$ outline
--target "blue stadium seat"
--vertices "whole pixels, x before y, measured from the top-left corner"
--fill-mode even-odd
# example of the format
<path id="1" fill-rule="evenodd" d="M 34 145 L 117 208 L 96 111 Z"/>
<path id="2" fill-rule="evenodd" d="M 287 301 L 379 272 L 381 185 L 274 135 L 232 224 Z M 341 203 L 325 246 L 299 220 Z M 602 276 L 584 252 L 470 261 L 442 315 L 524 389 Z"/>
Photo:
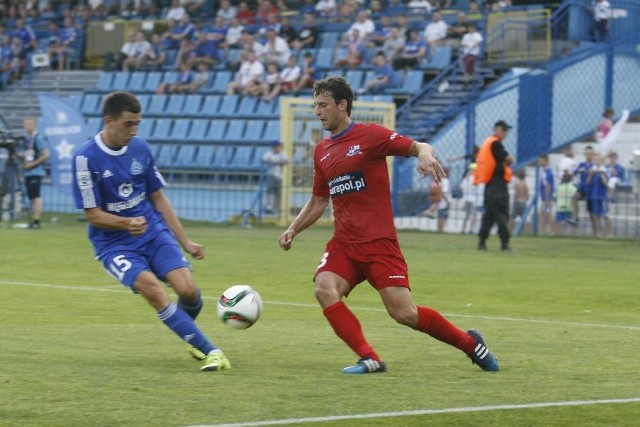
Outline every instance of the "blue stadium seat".
<path id="1" fill-rule="evenodd" d="M 194 159 L 194 167 L 199 168 L 207 168 L 211 167 L 216 150 L 216 146 L 212 145 L 201 145 L 198 150 L 196 156 Z"/>
<path id="2" fill-rule="evenodd" d="M 170 168 L 174 167 L 175 163 L 175 159 L 177 151 L 177 145 L 173 144 L 164 144 L 166 145 L 161 145 L 156 159 L 156 165 L 160 168 Z"/>
<path id="3" fill-rule="evenodd" d="M 83 99 L 83 95 L 81 94 L 76 94 L 69 96 L 66 100 L 67 103 L 75 109 L 79 111 L 81 111 L 81 107 Z"/>
<path id="4" fill-rule="evenodd" d="M 199 115 L 203 99 L 203 96 L 199 94 L 191 94 L 187 96 L 183 108 L 183 114 L 187 116 L 194 116 Z"/>
<path id="5" fill-rule="evenodd" d="M 222 116 L 228 117 L 232 117 L 237 115 L 237 108 L 239 99 L 239 95 L 226 95 L 223 96 L 217 113 Z"/>
<path id="6" fill-rule="evenodd" d="M 233 148 L 228 145 L 223 145 L 218 147 L 217 147 L 212 164 L 213 168 L 227 169 L 232 159 L 233 153 Z"/>
<path id="7" fill-rule="evenodd" d="M 100 104 L 102 97 L 100 94 L 92 94 L 90 93 L 85 95 L 82 103 L 81 112 L 85 115 L 94 115 L 99 114 Z"/>
<path id="8" fill-rule="evenodd" d="M 155 124 L 155 119 L 146 118 L 141 121 L 139 127 L 138 125 L 137 135 L 145 139 L 149 140 L 153 132 Z"/>
<path id="9" fill-rule="evenodd" d="M 178 119 L 174 120 L 174 122 L 170 132 L 169 131 L 168 139 L 173 142 L 183 142 L 187 140 L 191 124 L 191 120 L 186 118 L 182 119 Z M 160 119 L 163 120 L 169 120 L 167 119 Z"/>
<path id="10" fill-rule="evenodd" d="M 421 67 L 430 70 L 441 70 L 447 67 L 451 62 L 452 57 L 453 53 L 452 47 L 448 46 L 438 46 L 430 60 L 425 64 Z"/>
<path id="11" fill-rule="evenodd" d="M 136 97 L 137 97 L 142 109 L 142 113 L 145 114 L 147 113 L 147 109 L 150 101 L 150 95 L 148 94 L 137 94 Z"/>
<path id="12" fill-rule="evenodd" d="M 247 170 L 252 168 L 252 159 L 255 149 L 253 146 L 238 146 L 235 150 L 230 166 L 233 169 Z"/>
<path id="13" fill-rule="evenodd" d="M 144 86 L 147 75 L 148 72 L 142 71 L 131 72 L 131 76 L 129 81 L 127 90 L 133 93 L 136 93 L 144 91 Z"/>
<path id="14" fill-rule="evenodd" d="M 219 143 L 223 142 L 223 138 L 226 132 L 227 124 L 227 120 L 219 119 L 212 119 L 206 137 L 206 141 L 214 143 Z"/>
<path id="15" fill-rule="evenodd" d="M 230 141 L 241 142 L 244 134 L 245 124 L 246 126 L 246 121 L 242 119 L 233 119 L 229 120 L 226 132 L 223 139 L 228 142 Z"/>
<path id="16" fill-rule="evenodd" d="M 96 85 L 96 90 L 99 92 L 109 92 L 113 89 L 111 89 L 112 80 L 113 82 L 114 73 L 110 72 L 102 72 L 99 76 Z"/>
<path id="17" fill-rule="evenodd" d="M 276 111 L 278 107 L 278 103 L 277 100 L 273 100 L 270 102 L 262 101 L 258 102 L 258 104 L 254 114 L 255 117 L 260 118 L 268 119 L 269 118 L 275 118 L 277 115 Z"/>
<path id="18" fill-rule="evenodd" d="M 163 73 L 158 71 L 148 72 L 144 85 L 143 90 L 146 92 L 155 92 L 159 87 L 162 80 Z"/>
<path id="19" fill-rule="evenodd" d="M 209 120 L 203 119 L 193 119 L 190 130 L 186 139 L 192 142 L 202 142 L 206 141 L 206 137 L 209 126 Z"/>
<path id="20" fill-rule="evenodd" d="M 403 80 L 401 87 L 397 88 L 385 88 L 383 92 L 387 94 L 402 95 L 409 95 L 417 92 L 422 88 L 424 75 L 422 70 L 408 70 Z"/>
<path id="21" fill-rule="evenodd" d="M 177 56 L 178 51 L 174 49 L 168 49 L 166 52 L 166 59 L 165 63 L 162 67 L 163 70 L 168 71 L 173 70 L 178 68 L 178 54 Z"/>
<path id="22" fill-rule="evenodd" d="M 163 94 L 155 94 L 151 96 L 147 109 L 146 114 L 149 115 L 153 115 L 160 116 L 165 114 L 165 110 L 168 96 Z"/>
<path id="23" fill-rule="evenodd" d="M 194 160 L 196 155 L 198 146 L 197 145 L 184 144 L 180 145 L 180 146 L 174 162 L 175 167 L 182 168 L 192 168 L 194 164 Z"/>
<path id="24" fill-rule="evenodd" d="M 335 31 L 324 31 L 319 34 L 318 48 L 333 48 L 337 45 L 342 33 Z"/>
<path id="25" fill-rule="evenodd" d="M 334 47 L 322 47 L 318 49 L 318 55 L 316 59 L 316 66 L 320 69 L 324 70 L 331 69 L 333 66 Z"/>
<path id="26" fill-rule="evenodd" d="M 260 146 L 255 148 L 255 150 L 251 164 L 251 169 L 259 170 L 260 169 L 264 166 L 263 163 L 262 159 L 265 153 L 271 150 L 271 147 Z"/>
<path id="27" fill-rule="evenodd" d="M 155 160 L 156 158 L 157 160 L 161 145 L 159 144 L 153 144 L 149 143 L 148 145 L 151 152 Z"/>
<path id="28" fill-rule="evenodd" d="M 345 78 L 350 85 L 353 91 L 358 91 L 362 87 L 364 75 L 365 75 L 364 71 L 360 70 L 347 70 L 345 74 Z"/>
<path id="29" fill-rule="evenodd" d="M 163 84 L 172 84 L 177 82 L 180 73 L 176 71 L 167 71 L 163 74 L 161 82 Z"/>
<path id="30" fill-rule="evenodd" d="M 262 143 L 270 145 L 272 141 L 280 140 L 280 124 L 279 120 L 269 120 L 266 125 L 262 139 Z"/>
<path id="31" fill-rule="evenodd" d="M 102 126 L 102 121 L 104 120 L 100 117 L 89 117 L 86 123 L 86 130 L 89 136 L 92 137 L 97 134 L 101 130 Z"/>
<path id="32" fill-rule="evenodd" d="M 233 74 L 231 71 L 226 70 L 222 70 L 216 72 L 215 80 L 211 89 L 211 93 L 221 94 L 225 94 L 229 83 L 232 80 Z"/>
<path id="33" fill-rule="evenodd" d="M 120 90 L 127 90 L 129 81 L 131 73 L 122 71 L 120 72 L 116 72 L 114 76 L 113 80 L 111 84 L 111 91 Z"/>
<path id="34" fill-rule="evenodd" d="M 242 116 L 249 117 L 254 115 L 256 108 L 258 98 L 254 96 L 242 96 L 237 107 L 235 116 Z"/>
<path id="35" fill-rule="evenodd" d="M 200 108 L 200 110 L 197 115 L 202 116 L 215 116 L 219 110 L 221 99 L 221 95 L 207 95 L 204 99 L 203 103 Z"/>
<path id="36" fill-rule="evenodd" d="M 172 124 L 172 120 L 165 118 L 156 119 L 156 123 L 152 133 L 149 139 L 156 141 L 169 141 L 169 135 L 171 128 Z"/>
<path id="37" fill-rule="evenodd" d="M 265 124 L 263 120 L 257 119 L 252 120 L 248 120 L 242 140 L 250 143 L 255 142 L 259 142 L 261 141 Z"/>
<path id="38" fill-rule="evenodd" d="M 167 105 L 166 105 L 164 113 L 168 115 L 174 116 L 178 116 L 183 115 L 183 107 L 186 99 L 186 95 L 182 94 L 173 94 L 169 96 Z"/>

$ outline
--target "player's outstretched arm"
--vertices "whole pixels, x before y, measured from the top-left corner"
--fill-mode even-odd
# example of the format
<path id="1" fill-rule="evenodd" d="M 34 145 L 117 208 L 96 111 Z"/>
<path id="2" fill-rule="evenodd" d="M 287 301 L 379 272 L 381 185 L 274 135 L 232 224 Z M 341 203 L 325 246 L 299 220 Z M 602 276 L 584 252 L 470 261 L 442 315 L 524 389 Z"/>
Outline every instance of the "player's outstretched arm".
<path id="1" fill-rule="evenodd" d="M 116 230 L 125 230 L 135 237 L 143 234 L 147 231 L 147 222 L 145 216 L 137 217 L 123 217 L 106 212 L 99 208 L 90 208 L 85 210 L 85 217 L 91 225 L 97 228 Z"/>
<path id="2" fill-rule="evenodd" d="M 288 228 L 279 238 L 279 244 L 282 249 L 286 251 L 290 249 L 292 242 L 296 235 L 316 222 L 323 214 L 329 202 L 329 197 L 320 197 L 312 195 L 310 200 L 305 204 L 300 212 Z"/>
<path id="3" fill-rule="evenodd" d="M 409 151 L 409 155 L 418 158 L 418 164 L 416 168 L 419 174 L 424 177 L 430 174 L 437 183 L 446 175 L 442 166 L 434 156 L 434 151 L 432 146 L 426 143 L 422 143 L 414 141 Z"/>
<path id="4" fill-rule="evenodd" d="M 185 251 L 198 260 L 203 259 L 205 255 L 204 246 L 194 242 L 189 239 L 168 198 L 167 198 L 162 190 L 158 190 L 149 196 L 151 202 L 154 206 L 162 215 L 165 222 L 175 235 L 177 240 Z"/>

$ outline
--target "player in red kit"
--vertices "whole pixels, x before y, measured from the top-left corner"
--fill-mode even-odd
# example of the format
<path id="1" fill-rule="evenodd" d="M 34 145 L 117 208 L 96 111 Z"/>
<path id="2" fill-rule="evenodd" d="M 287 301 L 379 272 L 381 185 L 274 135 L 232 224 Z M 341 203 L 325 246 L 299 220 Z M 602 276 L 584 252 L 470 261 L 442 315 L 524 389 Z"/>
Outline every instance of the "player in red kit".
<path id="1" fill-rule="evenodd" d="M 360 358 L 356 364 L 342 370 L 347 374 L 360 374 L 386 371 L 386 366 L 365 338 L 359 321 L 342 300 L 358 284 L 366 280 L 379 292 L 389 315 L 399 323 L 420 331 L 461 350 L 485 371 L 498 371 L 499 367 L 496 359 L 487 347 L 481 334 L 476 330 L 464 331 L 456 327 L 435 310 L 414 304 L 409 289 L 408 269 L 398 243 L 392 212 L 386 156 L 413 156 L 418 158 L 417 170 L 422 176 L 431 175 L 436 181 L 444 176 L 444 171 L 433 155 L 433 149 L 429 144 L 417 142 L 377 124 L 353 122 L 350 117 L 354 94 L 346 81 L 339 77 L 329 77 L 314 83 L 314 101 L 315 113 L 330 136 L 317 143 L 314 158 L 315 173 L 312 196 L 288 228 L 279 238 L 279 244 L 285 250 L 290 250 L 294 237 L 321 218 L 330 199 L 334 208 L 335 231 L 321 259 L 315 275 L 316 297 L 323 309 L 323 313 L 336 333 Z"/>

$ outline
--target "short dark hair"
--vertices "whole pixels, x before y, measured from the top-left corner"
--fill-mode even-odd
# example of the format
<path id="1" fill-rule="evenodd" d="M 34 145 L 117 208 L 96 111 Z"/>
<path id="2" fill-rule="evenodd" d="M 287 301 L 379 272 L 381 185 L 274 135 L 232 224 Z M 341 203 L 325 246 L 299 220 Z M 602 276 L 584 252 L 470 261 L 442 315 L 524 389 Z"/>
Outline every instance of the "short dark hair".
<path id="1" fill-rule="evenodd" d="M 313 92 L 315 97 L 324 94 L 328 94 L 335 100 L 336 104 L 343 100 L 347 100 L 347 114 L 350 116 L 353 103 L 353 92 L 348 82 L 342 77 L 330 76 L 314 82 Z"/>
<path id="2" fill-rule="evenodd" d="M 129 92 L 121 91 L 117 92 L 114 92 L 107 96 L 103 104 L 102 110 L 103 116 L 109 116 L 116 119 L 125 111 L 137 114 L 141 113 L 141 106 L 135 95 Z"/>

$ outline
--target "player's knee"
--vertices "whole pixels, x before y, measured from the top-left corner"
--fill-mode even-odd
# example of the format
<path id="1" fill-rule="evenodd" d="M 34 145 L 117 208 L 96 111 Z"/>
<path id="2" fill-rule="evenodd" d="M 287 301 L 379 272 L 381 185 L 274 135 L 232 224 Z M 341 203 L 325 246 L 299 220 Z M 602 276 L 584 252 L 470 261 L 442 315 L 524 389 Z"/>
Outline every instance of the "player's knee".
<path id="1" fill-rule="evenodd" d="M 321 305 L 325 307 L 333 303 L 339 301 L 340 297 L 339 293 L 336 287 L 330 285 L 317 283 L 316 285 L 315 296 Z"/>
<path id="2" fill-rule="evenodd" d="M 138 281 L 135 286 L 136 291 L 148 301 L 156 310 L 160 310 L 164 308 L 169 304 L 170 300 L 166 291 L 161 283 L 156 279 L 144 279 Z"/>
<path id="3" fill-rule="evenodd" d="M 390 308 L 388 311 L 389 316 L 394 319 L 398 323 L 407 326 L 414 327 L 417 323 L 417 313 L 414 313 L 410 310 L 403 308 Z"/>

